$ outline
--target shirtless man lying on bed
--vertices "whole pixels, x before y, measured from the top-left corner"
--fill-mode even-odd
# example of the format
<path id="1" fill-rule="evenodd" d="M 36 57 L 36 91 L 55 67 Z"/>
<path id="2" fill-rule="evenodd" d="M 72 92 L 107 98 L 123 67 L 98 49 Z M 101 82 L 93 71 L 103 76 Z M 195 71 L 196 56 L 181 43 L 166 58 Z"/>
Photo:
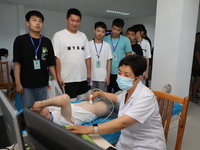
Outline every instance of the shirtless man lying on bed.
<path id="1" fill-rule="evenodd" d="M 107 117 L 110 113 L 113 108 L 113 107 L 112 103 L 108 100 L 104 99 L 93 101 L 93 104 L 90 104 L 89 101 L 85 101 L 78 103 L 71 103 L 70 101 L 70 97 L 66 94 L 65 94 L 49 99 L 35 102 L 32 108 L 32 110 L 36 112 L 59 125 L 80 125 L 94 121 L 96 118 L 103 117 Z M 118 109 L 118 104 L 114 103 L 114 110 L 110 117 L 112 118 L 116 118 L 117 117 Z"/>

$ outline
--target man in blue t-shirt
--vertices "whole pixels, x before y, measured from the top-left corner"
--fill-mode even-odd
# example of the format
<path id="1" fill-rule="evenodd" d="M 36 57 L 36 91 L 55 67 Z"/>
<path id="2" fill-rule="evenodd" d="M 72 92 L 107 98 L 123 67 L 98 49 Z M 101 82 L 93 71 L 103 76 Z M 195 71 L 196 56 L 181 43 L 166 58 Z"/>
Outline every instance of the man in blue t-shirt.
<path id="1" fill-rule="evenodd" d="M 111 28 L 112 32 L 111 34 L 106 36 L 103 40 L 109 43 L 111 47 L 113 57 L 112 60 L 111 71 L 110 80 L 110 84 L 108 87 L 108 92 L 112 92 L 112 88 L 113 89 L 115 93 L 116 92 L 120 90 L 120 88 L 118 86 L 116 81 L 118 72 L 118 66 L 121 59 L 128 55 L 132 55 L 132 50 L 130 42 L 130 40 L 126 37 L 120 34 L 123 31 L 124 21 L 121 19 L 118 18 L 113 20 Z"/>

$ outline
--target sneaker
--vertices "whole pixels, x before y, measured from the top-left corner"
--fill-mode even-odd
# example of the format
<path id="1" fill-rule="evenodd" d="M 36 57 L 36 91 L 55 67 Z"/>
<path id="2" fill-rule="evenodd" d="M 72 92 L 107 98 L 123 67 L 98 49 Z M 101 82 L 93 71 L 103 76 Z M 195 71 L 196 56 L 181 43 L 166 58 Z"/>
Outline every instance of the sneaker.
<path id="1" fill-rule="evenodd" d="M 191 96 L 190 99 L 192 102 L 197 103 L 200 101 L 200 99 L 198 95 L 193 95 L 195 96 Z"/>

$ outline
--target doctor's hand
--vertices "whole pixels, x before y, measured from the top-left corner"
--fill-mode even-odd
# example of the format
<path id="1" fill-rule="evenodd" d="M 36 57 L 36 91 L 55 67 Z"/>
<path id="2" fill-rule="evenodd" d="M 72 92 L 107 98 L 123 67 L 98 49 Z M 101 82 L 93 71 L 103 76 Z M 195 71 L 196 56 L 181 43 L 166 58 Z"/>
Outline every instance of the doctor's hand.
<path id="1" fill-rule="evenodd" d="M 94 130 L 93 132 L 93 127 L 91 126 L 85 126 L 77 125 L 75 126 L 67 127 L 66 129 L 74 133 L 79 134 L 93 134 Z"/>
<path id="2" fill-rule="evenodd" d="M 99 98 L 97 97 L 99 96 L 98 91 L 97 91 L 90 93 L 87 98 L 89 100 L 94 100 L 95 98 Z"/>

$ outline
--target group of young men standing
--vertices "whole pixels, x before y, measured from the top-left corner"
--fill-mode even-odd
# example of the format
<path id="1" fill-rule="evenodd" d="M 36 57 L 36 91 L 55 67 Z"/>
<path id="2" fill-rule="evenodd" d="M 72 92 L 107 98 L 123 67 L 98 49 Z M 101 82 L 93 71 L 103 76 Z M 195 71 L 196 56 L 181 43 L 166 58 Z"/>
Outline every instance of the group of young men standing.
<path id="1" fill-rule="evenodd" d="M 78 31 L 81 21 L 82 16 L 80 11 L 74 8 L 68 10 L 66 18 L 67 28 L 57 32 L 53 36 L 52 41 L 40 34 L 43 25 L 44 19 L 43 15 L 37 11 L 31 11 L 26 14 L 26 24 L 29 28 L 29 33 L 17 37 L 14 42 L 14 73 L 16 85 L 16 90 L 22 97 L 23 107 L 29 107 L 33 105 L 35 101 L 38 101 L 46 99 L 49 76 L 49 71 L 52 75 L 52 78 L 58 81 L 59 87 L 69 95 L 72 101 L 77 99 L 80 100 L 86 99 L 88 94 L 90 93 L 90 88 L 99 88 L 105 91 L 112 92 L 116 92 L 120 89 L 117 84 L 116 80 L 118 72 L 118 66 L 121 59 L 128 55 L 132 55 L 134 53 L 144 56 L 147 61 L 147 68 L 144 74 L 144 79 L 148 79 L 148 70 L 149 58 L 151 58 L 150 45 L 148 41 L 142 38 L 141 34 L 144 26 L 138 24 L 128 29 L 126 33 L 126 37 L 121 34 L 123 30 L 124 22 L 123 20 L 118 18 L 113 20 L 111 28 L 112 33 L 106 36 L 105 36 L 107 28 L 105 22 L 96 22 L 94 26 L 94 39 L 88 42 L 86 35 L 82 32 Z"/>

